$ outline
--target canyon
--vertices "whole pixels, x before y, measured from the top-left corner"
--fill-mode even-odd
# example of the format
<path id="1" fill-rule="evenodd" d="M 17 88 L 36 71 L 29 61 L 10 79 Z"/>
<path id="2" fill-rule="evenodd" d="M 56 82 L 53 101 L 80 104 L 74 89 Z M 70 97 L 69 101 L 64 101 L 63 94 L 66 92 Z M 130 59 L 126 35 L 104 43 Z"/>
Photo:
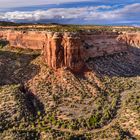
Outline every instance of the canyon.
<path id="1" fill-rule="evenodd" d="M 32 29 L 27 29 L 26 25 L 24 29 L 7 27 L 0 30 L 0 131 L 0 139 L 10 140 L 11 139 L 32 139 L 43 140 L 50 139 L 55 140 L 59 139 L 70 140 L 77 139 L 90 140 L 94 139 L 99 140 L 110 139 L 108 140 L 129 139 L 140 139 L 140 125 L 139 121 L 140 113 L 140 60 L 140 34 L 139 29 L 130 29 L 126 31 L 122 29 L 117 30 L 116 28 L 111 30 L 109 28 L 101 27 L 95 30 L 86 30 L 81 25 L 82 31 L 61 31 Z M 89 28 L 95 28 L 94 26 Z"/>
<path id="2" fill-rule="evenodd" d="M 32 31 L 25 31 L 19 30 L 21 31 L 11 30 L 1 30 L 0 33 L 0 38 L 9 42 L 9 45 L 14 47 L 21 48 L 25 48 L 37 50 L 42 50 L 43 61 L 50 67 L 56 70 L 60 68 L 67 68 L 73 71 L 74 72 L 78 72 L 85 67 L 85 61 L 89 59 L 90 58 L 107 55 L 125 51 L 131 47 L 135 47 L 139 48 L 140 46 L 140 32 L 120 32 L 114 31 L 92 32 L 93 31 L 89 32 L 86 31 L 81 33 L 77 32 L 60 32 Z"/>

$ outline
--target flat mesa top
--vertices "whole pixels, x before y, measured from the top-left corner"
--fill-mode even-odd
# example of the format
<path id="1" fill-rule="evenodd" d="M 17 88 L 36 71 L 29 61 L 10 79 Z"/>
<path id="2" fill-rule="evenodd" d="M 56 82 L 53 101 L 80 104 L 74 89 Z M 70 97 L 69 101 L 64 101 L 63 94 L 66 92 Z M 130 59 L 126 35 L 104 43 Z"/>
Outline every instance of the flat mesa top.
<path id="1" fill-rule="evenodd" d="M 0 22 L 0 30 L 12 29 L 13 30 L 29 30 L 46 31 L 63 32 L 72 32 L 89 31 L 140 31 L 140 28 L 139 27 L 129 26 L 107 26 L 91 25 L 72 25 L 56 24 L 55 23 L 49 24 L 33 24 L 21 23 L 5 22 Z"/>

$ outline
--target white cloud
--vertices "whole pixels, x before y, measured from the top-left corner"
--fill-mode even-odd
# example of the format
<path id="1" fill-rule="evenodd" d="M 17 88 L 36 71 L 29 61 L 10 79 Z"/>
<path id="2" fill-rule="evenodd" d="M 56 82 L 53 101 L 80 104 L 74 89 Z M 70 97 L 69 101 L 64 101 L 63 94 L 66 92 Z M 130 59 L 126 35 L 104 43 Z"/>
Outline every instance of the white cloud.
<path id="1" fill-rule="evenodd" d="M 133 4 L 127 5 L 122 8 L 116 9 L 115 10 L 101 11 L 100 12 L 98 11 L 93 12 L 93 13 L 86 17 L 87 20 L 91 20 L 97 18 L 98 21 L 98 19 L 111 20 L 120 20 L 127 19 L 129 20 L 135 18 L 140 21 L 140 13 L 139 15 L 140 11 L 140 3 L 137 3 Z"/>
<path id="2" fill-rule="evenodd" d="M 69 19 L 80 18 L 86 18 L 92 16 L 92 18 L 94 14 L 98 14 L 95 12 L 99 9 L 107 9 L 111 8 L 110 6 L 106 6 L 102 5 L 104 6 L 87 7 L 79 8 L 54 8 L 46 10 L 27 11 L 23 12 L 19 11 L 9 12 L 1 13 L 0 15 L 0 19 L 7 20 L 13 20 L 11 21 L 18 20 L 36 20 L 34 21 L 40 20 L 51 19 L 58 18 L 62 19 L 61 18 Z"/>
<path id="3" fill-rule="evenodd" d="M 118 22 L 123 21 L 127 21 L 131 20 L 140 21 L 140 14 L 139 16 L 140 10 L 140 3 L 135 3 L 137 4 L 133 4 L 125 6 L 123 8 L 112 10 L 112 7 L 103 5 L 101 6 L 84 7 L 80 8 L 53 8 L 46 10 L 27 11 L 23 12 L 20 11 L 0 13 L 0 18 L 1 20 L 20 21 L 25 21 L 23 22 L 30 21 L 34 21 L 47 20 L 47 21 L 51 20 L 51 21 L 56 19 L 63 20 L 71 20 L 88 21 L 92 22 L 92 21 L 97 23 L 101 21 L 105 22 L 106 21 L 108 22 L 111 21 L 120 23 Z"/>

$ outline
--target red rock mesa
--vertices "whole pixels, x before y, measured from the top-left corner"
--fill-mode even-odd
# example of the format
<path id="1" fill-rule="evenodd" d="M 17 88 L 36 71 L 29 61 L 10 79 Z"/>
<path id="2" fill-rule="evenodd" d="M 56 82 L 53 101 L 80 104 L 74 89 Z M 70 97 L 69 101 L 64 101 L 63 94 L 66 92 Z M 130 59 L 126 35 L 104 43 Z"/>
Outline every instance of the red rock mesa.
<path id="1" fill-rule="evenodd" d="M 59 68 L 66 67 L 70 69 L 75 72 L 79 72 L 84 66 L 85 65 L 85 61 L 90 57 L 94 57 L 106 55 L 115 53 L 125 51 L 127 50 L 128 46 L 139 47 L 140 47 L 140 33 L 130 33 L 106 32 L 108 31 L 100 33 L 90 32 L 77 33 L 71 32 L 65 32 L 61 33 L 57 32 L 33 31 L 26 31 L 6 30 L 2 30 L 4 31 L 0 31 L 0 38 L 9 41 L 10 46 L 12 46 L 20 48 L 41 49 L 43 52 L 43 60 L 51 67 L 55 70 Z"/>

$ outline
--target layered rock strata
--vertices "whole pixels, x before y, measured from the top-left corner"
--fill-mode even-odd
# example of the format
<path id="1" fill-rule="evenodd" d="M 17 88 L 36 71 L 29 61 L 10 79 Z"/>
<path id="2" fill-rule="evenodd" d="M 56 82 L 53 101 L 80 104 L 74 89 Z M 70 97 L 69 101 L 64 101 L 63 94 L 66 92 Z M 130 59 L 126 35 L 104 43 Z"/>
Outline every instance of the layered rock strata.
<path id="1" fill-rule="evenodd" d="M 120 42 L 123 42 L 130 46 L 138 48 L 140 48 L 140 32 L 137 32 L 133 33 L 125 33 L 119 36 L 118 39 Z"/>
<path id="2" fill-rule="evenodd" d="M 12 46 L 20 48 L 41 49 L 43 52 L 43 59 L 48 65 L 49 66 L 56 70 L 63 67 L 67 67 L 73 71 L 78 72 L 84 67 L 85 63 L 86 60 L 91 57 L 96 57 L 100 56 L 107 55 L 119 52 L 126 51 L 129 46 L 138 47 L 140 47 L 140 33 L 126 33 L 108 32 L 96 33 L 88 32 L 78 33 L 68 32 L 60 33 L 56 32 L 34 31 L 23 31 L 7 30 L 3 30 L 5 31 L 0 31 L 0 37 L 1 39 L 5 39 L 9 41 L 10 46 Z"/>
<path id="3" fill-rule="evenodd" d="M 37 49 L 42 49 L 45 41 L 46 41 L 46 36 L 43 32 L 27 31 L 29 32 L 23 31 L 6 31 L 4 32 L 3 30 L 3 37 L 7 39 L 9 41 L 10 45 L 11 46 L 21 48 Z"/>

